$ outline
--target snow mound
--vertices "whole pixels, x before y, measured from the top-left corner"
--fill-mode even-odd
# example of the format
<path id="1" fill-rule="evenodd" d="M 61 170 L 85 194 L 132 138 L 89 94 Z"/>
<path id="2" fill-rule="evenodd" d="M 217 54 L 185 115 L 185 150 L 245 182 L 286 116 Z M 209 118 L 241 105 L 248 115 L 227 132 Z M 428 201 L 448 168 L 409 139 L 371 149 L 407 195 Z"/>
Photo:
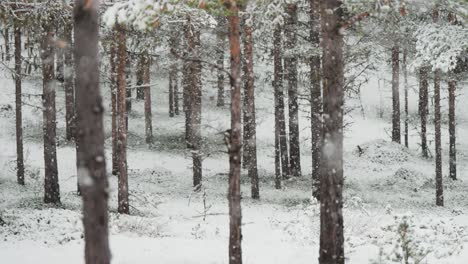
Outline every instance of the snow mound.
<path id="1" fill-rule="evenodd" d="M 370 162 L 386 165 L 390 165 L 402 163 L 407 162 L 411 156 L 411 154 L 403 145 L 392 142 L 388 142 L 384 140 L 375 140 L 359 146 L 358 146 L 356 151 L 360 157 L 369 161 Z"/>
<path id="2" fill-rule="evenodd" d="M 393 186 L 399 189 L 406 188 L 414 189 L 418 189 L 422 187 L 427 181 L 426 177 L 420 172 L 411 168 L 401 167 L 392 175 L 387 178 L 387 183 L 389 186 Z"/>

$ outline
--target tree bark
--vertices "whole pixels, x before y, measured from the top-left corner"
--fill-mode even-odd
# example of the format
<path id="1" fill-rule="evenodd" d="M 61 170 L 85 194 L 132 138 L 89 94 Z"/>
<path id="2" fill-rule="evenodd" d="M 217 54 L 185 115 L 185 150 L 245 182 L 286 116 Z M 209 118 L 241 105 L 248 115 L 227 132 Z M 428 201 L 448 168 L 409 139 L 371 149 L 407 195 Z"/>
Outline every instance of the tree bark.
<path id="1" fill-rule="evenodd" d="M 118 132 L 117 130 L 118 138 L 117 150 L 118 160 L 118 212 L 122 214 L 129 214 L 128 185 L 127 162 L 126 152 L 127 142 L 127 113 L 126 109 L 127 103 L 126 74 L 127 57 L 126 44 L 126 32 L 124 27 L 120 25 L 116 25 L 117 35 L 117 79 L 118 89 L 117 93 L 118 115 Z"/>
<path id="2" fill-rule="evenodd" d="M 409 148 L 409 123 L 408 102 L 408 89 L 409 91 L 408 82 L 408 78 L 407 73 L 408 75 L 407 68 L 407 50 L 405 47 L 403 57 L 403 64 L 404 84 L 404 95 L 405 99 L 404 105 L 405 117 L 404 126 L 405 124 L 404 131 L 404 139 L 405 147 Z"/>
<path id="3" fill-rule="evenodd" d="M 175 112 L 174 109 L 174 87 L 173 85 L 174 73 L 171 66 L 171 68 L 169 71 L 169 88 L 169 117 L 174 117 Z"/>
<path id="4" fill-rule="evenodd" d="M 118 175 L 119 168 L 118 159 L 118 131 L 117 133 L 118 127 L 118 115 L 119 113 L 117 109 L 117 91 L 118 87 L 117 80 L 117 66 L 116 68 L 117 60 L 117 43 L 114 38 L 118 35 L 114 27 L 111 34 L 110 51 L 110 79 L 111 97 L 112 119 L 111 123 L 112 129 L 112 175 Z"/>
<path id="5" fill-rule="evenodd" d="M 9 28 L 7 27 L 5 27 L 4 31 L 4 35 L 5 53 L 5 59 L 6 61 L 10 61 L 10 43 Z"/>
<path id="6" fill-rule="evenodd" d="M 281 37 L 282 28 L 278 25 L 274 32 L 274 78 L 275 92 L 277 96 L 277 125 L 279 129 L 279 133 L 280 155 L 282 175 L 283 179 L 289 178 L 289 159 L 287 143 L 286 127 L 285 122 L 284 106 L 283 83 L 283 73 L 282 50 L 282 35 Z"/>
<path id="7" fill-rule="evenodd" d="M 217 39 L 217 47 L 216 51 L 217 55 L 217 60 L 216 62 L 218 67 L 217 72 L 217 86 L 218 90 L 217 99 L 217 107 L 221 107 L 225 105 L 224 79 L 224 56 L 225 50 L 226 28 L 225 17 L 219 17 L 218 20 L 217 35 L 216 33 Z"/>
<path id="8" fill-rule="evenodd" d="M 99 84 L 99 69 L 98 54 L 99 32 L 98 11 L 99 1 L 95 1 L 90 8 L 85 8 L 86 0 L 75 0 L 74 18 L 75 22 L 75 39 L 76 77 L 77 90 L 76 95 L 77 110 L 79 114 L 78 124 L 81 152 L 78 171 L 83 199 L 83 214 L 85 249 L 85 263 L 89 264 L 100 263 L 105 264 L 110 263 L 110 254 L 108 238 L 108 195 L 107 190 L 108 186 L 104 153 L 104 132 L 102 99 L 100 95 Z"/>
<path id="9" fill-rule="evenodd" d="M 192 84 L 191 77 L 192 62 L 185 58 L 183 69 L 183 95 L 185 118 L 185 136 L 187 145 L 190 149 L 192 143 L 191 142 L 192 129 L 191 124 L 192 124 L 191 117 L 192 110 L 191 109 L 191 105 L 192 105 L 190 96 L 191 84 Z M 194 47 L 193 34 L 192 35 L 193 29 L 193 25 L 191 24 L 190 15 L 187 19 L 187 23 L 185 26 L 184 30 L 185 44 L 186 48 L 185 57 L 191 57 L 193 52 Z"/>
<path id="10" fill-rule="evenodd" d="M 191 31 L 193 44 L 193 48 L 191 54 L 194 59 L 190 67 L 191 74 L 190 95 L 190 112 L 191 130 L 192 135 L 190 136 L 191 140 L 191 149 L 193 164 L 193 185 L 195 190 L 200 190 L 202 182 L 202 165 L 201 142 L 201 114 L 202 100 L 201 79 L 202 67 L 199 56 L 200 56 L 200 32 L 198 28 L 193 27 Z"/>
<path id="11" fill-rule="evenodd" d="M 427 134 L 426 132 L 427 128 L 427 124 L 428 94 L 428 71 L 427 67 L 422 67 L 420 70 L 420 79 L 419 102 L 419 113 L 421 121 L 421 143 L 422 155 L 424 158 L 428 158 Z"/>
<path id="12" fill-rule="evenodd" d="M 69 141 L 73 140 L 76 127 L 75 120 L 75 100 L 74 81 L 73 66 L 72 43 L 72 36 L 73 26 L 71 22 L 65 24 L 64 29 L 64 38 L 67 44 L 64 53 L 64 65 L 63 74 L 64 80 L 65 100 L 65 104 L 66 112 L 65 116 L 66 122 L 66 139 Z"/>
<path id="13" fill-rule="evenodd" d="M 241 80 L 240 71 L 241 58 L 240 53 L 239 12 L 236 0 L 225 0 L 225 4 L 228 10 L 228 35 L 230 48 L 231 66 L 230 82 L 231 86 L 231 129 L 229 149 L 229 160 L 230 164 L 229 177 L 229 192 L 228 196 L 229 202 L 230 227 L 229 250 L 229 264 L 242 264 L 242 258 L 241 242 L 242 238 L 241 225 L 242 225 L 241 208 L 240 176 L 241 162 L 241 89 L 240 84 Z"/>
<path id="14" fill-rule="evenodd" d="M 141 62 L 143 66 L 142 67 L 142 80 L 144 87 L 144 97 L 145 119 L 145 139 L 147 144 L 152 145 L 154 142 L 152 124 L 152 112 L 151 105 L 150 72 L 151 60 L 147 52 L 143 53 Z"/>
<path id="15" fill-rule="evenodd" d="M 436 164 L 435 168 L 436 176 L 436 206 L 444 206 L 443 192 L 442 171 L 442 164 L 441 141 L 441 124 L 440 101 L 440 90 L 441 74 L 441 70 L 437 69 L 434 74 L 434 112 L 435 134 L 435 154 L 436 154 L 435 158 Z"/>
<path id="16" fill-rule="evenodd" d="M 320 199 L 320 180 L 319 176 L 320 168 L 320 161 L 322 141 L 322 106 L 321 83 L 321 60 L 319 55 L 312 55 L 310 66 L 311 72 L 311 116 L 312 150 L 312 194 L 316 199 Z M 310 0 L 310 35 L 311 43 L 313 46 L 318 48 L 320 44 L 320 0 Z"/>
<path id="17" fill-rule="evenodd" d="M 140 54 L 139 57 L 139 63 L 138 68 L 136 72 L 136 86 L 138 87 L 136 90 L 136 99 L 139 100 L 144 100 L 145 98 L 145 94 L 144 96 L 145 91 L 145 87 L 141 87 L 143 84 L 143 73 L 145 65 L 143 63 L 145 54 Z"/>
<path id="18" fill-rule="evenodd" d="M 257 164 L 256 130 L 255 88 L 254 81 L 253 46 L 252 27 L 248 25 L 244 25 L 244 44 L 245 68 L 244 67 L 245 82 L 244 86 L 245 90 L 246 110 L 247 122 L 244 128 L 247 128 L 247 133 L 244 133 L 244 145 L 249 146 L 243 150 L 249 152 L 247 155 L 249 159 L 248 166 L 248 174 L 251 180 L 251 195 L 253 199 L 260 199 L 259 188 L 259 184 Z"/>
<path id="19" fill-rule="evenodd" d="M 401 137 L 400 116 L 400 108 L 399 85 L 399 61 L 400 63 L 399 56 L 399 47 L 396 43 L 392 48 L 392 104 L 393 108 L 392 115 L 392 141 L 397 143 L 401 143 Z"/>
<path id="20" fill-rule="evenodd" d="M 289 135 L 290 145 L 289 143 L 290 151 L 290 175 L 298 177 L 301 176 L 300 149 L 299 134 L 297 86 L 297 57 L 293 54 L 297 44 L 297 4 L 287 4 L 286 10 L 287 16 L 285 28 L 285 39 L 286 37 L 285 47 L 287 51 L 287 56 L 285 56 L 285 70 L 288 81 L 288 91 Z"/>
<path id="21" fill-rule="evenodd" d="M 281 28 L 278 24 L 275 28 L 273 35 L 274 39 L 273 51 L 274 61 L 274 78 L 273 82 L 274 96 L 274 104 L 275 126 L 275 189 L 281 189 L 281 182 L 283 177 L 281 168 L 282 162 L 280 143 L 280 124 L 279 91 L 282 85 L 281 66 L 281 60 L 280 49 L 279 45 L 281 44 Z"/>
<path id="22" fill-rule="evenodd" d="M 44 202 L 59 204 L 60 202 L 60 193 L 57 164 L 56 141 L 56 110 L 55 101 L 56 85 L 54 81 L 54 51 L 53 42 L 54 34 L 52 26 L 48 23 L 43 24 L 42 45 L 42 56 L 43 98 L 43 123 L 44 145 L 45 177 L 45 183 Z"/>
<path id="23" fill-rule="evenodd" d="M 22 68 L 21 45 L 21 29 L 19 24 L 16 20 L 14 26 L 15 62 L 15 92 L 16 122 L 16 136 L 17 166 L 17 180 L 18 184 L 23 185 L 25 184 L 24 173 L 23 142 L 22 114 Z"/>
<path id="24" fill-rule="evenodd" d="M 170 77 L 172 81 L 173 100 L 174 104 L 174 114 L 179 116 L 180 112 L 179 107 L 178 74 L 178 65 L 177 50 L 179 46 L 179 37 L 178 33 L 175 34 L 171 35 L 170 39 L 170 43 L 171 49 L 170 48 L 171 56 L 173 61 L 171 66 L 170 67 Z"/>
<path id="25" fill-rule="evenodd" d="M 452 180 L 457 180 L 456 159 L 456 131 L 455 108 L 455 101 L 456 81 L 453 79 L 449 81 L 449 139 L 449 175 Z"/>
<path id="26" fill-rule="evenodd" d="M 320 190 L 320 221 L 321 225 L 320 230 L 320 239 L 319 264 L 345 264 L 344 250 L 343 217 L 342 211 L 343 203 L 342 191 L 343 185 L 343 97 L 344 81 L 343 36 L 340 32 L 340 28 L 343 23 L 343 16 L 342 1 L 338 0 L 330 0 L 322 2 L 321 9 L 321 16 L 323 59 L 323 78 L 324 82 L 323 97 L 324 125 L 323 129 L 324 141 L 320 170 L 321 174 L 320 179 L 321 183 Z"/>

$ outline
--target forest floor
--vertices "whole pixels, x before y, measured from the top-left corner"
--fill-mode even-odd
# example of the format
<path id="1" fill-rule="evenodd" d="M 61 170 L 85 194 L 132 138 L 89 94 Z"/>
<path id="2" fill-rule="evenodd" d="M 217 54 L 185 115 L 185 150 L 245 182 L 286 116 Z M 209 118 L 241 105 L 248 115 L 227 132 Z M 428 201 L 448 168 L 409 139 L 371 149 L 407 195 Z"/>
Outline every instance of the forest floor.
<path id="1" fill-rule="evenodd" d="M 401 263 L 391 261 L 401 251 L 397 229 L 407 222 L 409 243 L 415 259 L 422 259 L 421 263 L 466 263 L 468 257 L 468 140 L 464 136 L 458 138 L 458 181 L 454 182 L 447 177 L 448 128 L 444 123 L 443 131 L 445 207 L 435 207 L 434 159 L 421 159 L 415 106 L 417 95 L 411 92 L 410 150 L 389 141 L 390 109 L 389 86 L 383 94 L 377 94 L 376 81 L 371 81 L 362 91 L 362 111 L 356 110 L 346 117 L 345 154 L 344 216 L 347 263 L 357 264 L 376 263 Z M 143 102 L 134 101 L 129 121 L 128 163 L 131 215 L 117 215 L 117 178 L 109 175 L 110 241 L 113 263 L 228 263 L 228 240 L 229 226 L 227 192 L 228 159 L 221 132 L 229 127 L 230 116 L 228 107 L 218 108 L 210 96 L 215 88 L 206 86 L 203 107 L 203 134 L 204 138 L 203 185 L 202 192 L 192 192 L 191 156 L 184 143 L 184 115 L 168 118 L 166 83 L 162 81 L 153 90 L 153 121 L 155 144 L 149 149 L 144 142 Z M 0 79 L 4 90 L 0 102 L 0 214 L 6 223 L 0 226 L 0 254 L 3 263 L 83 263 L 83 247 L 81 213 L 81 198 L 76 195 L 75 145 L 64 140 L 64 91 L 57 88 L 58 163 L 62 205 L 58 206 L 43 205 L 43 176 L 42 113 L 39 107 L 41 86 L 31 81 L 25 83 L 25 98 L 24 115 L 26 186 L 16 185 L 15 160 L 14 83 L 7 77 Z M 310 123 L 307 118 L 309 106 L 301 105 L 301 159 L 303 176 L 285 181 L 281 190 L 274 189 L 274 158 L 273 153 L 274 127 L 272 93 L 267 86 L 260 84 L 257 91 L 260 200 L 250 199 L 250 181 L 244 173 L 242 180 L 243 253 L 244 263 L 317 263 L 319 236 L 319 206 L 311 197 Z M 465 95 L 460 95 L 457 134 L 465 136 L 468 132 L 468 116 L 462 108 Z M 106 129 L 107 166 L 110 173 L 110 130 Z M 106 111 L 106 128 L 110 128 L 110 114 Z M 433 153 L 433 133 L 429 131 L 430 147 Z M 105 89 L 107 109 L 109 109 L 108 91 Z M 358 155 L 357 144 L 363 149 L 363 155 Z M 385 104 L 379 104 L 379 98 L 384 98 Z M 385 115 L 379 117 L 380 109 Z"/>

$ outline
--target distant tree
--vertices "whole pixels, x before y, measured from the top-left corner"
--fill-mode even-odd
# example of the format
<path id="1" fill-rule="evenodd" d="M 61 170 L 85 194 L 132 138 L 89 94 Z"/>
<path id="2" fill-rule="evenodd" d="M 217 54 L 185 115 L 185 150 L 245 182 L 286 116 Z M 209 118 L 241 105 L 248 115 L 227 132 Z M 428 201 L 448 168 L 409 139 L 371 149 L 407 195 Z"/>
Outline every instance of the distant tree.
<path id="1" fill-rule="evenodd" d="M 15 60 L 15 98 L 16 116 L 16 136 L 17 166 L 17 180 L 18 184 L 23 185 L 25 184 L 24 171 L 23 144 L 22 110 L 22 58 L 21 53 L 22 49 L 21 38 L 21 26 L 19 21 L 15 20 L 14 27 L 14 38 L 15 52 L 14 56 Z"/>
<path id="2" fill-rule="evenodd" d="M 392 56 L 391 54 L 392 62 L 392 105 L 393 109 L 392 114 L 392 141 L 397 143 L 401 143 L 401 137 L 400 114 L 400 100 L 399 91 L 400 87 L 399 84 L 400 80 L 399 75 L 400 69 L 399 64 L 400 66 L 400 59 L 399 57 L 400 53 L 400 49 L 399 44 L 395 43 L 391 50 Z"/>
<path id="3" fill-rule="evenodd" d="M 41 56 L 42 62 L 43 92 L 42 98 L 43 104 L 43 127 L 44 145 L 45 177 L 45 182 L 44 203 L 60 203 L 60 192 L 58 176 L 56 141 L 56 111 L 55 100 L 56 86 L 54 70 L 54 32 L 51 22 L 46 19 L 42 23 L 42 31 L 43 29 L 41 48 L 42 52 Z"/>
<path id="4" fill-rule="evenodd" d="M 150 75 L 151 60 L 146 50 L 142 55 L 141 61 L 142 67 L 142 83 L 144 87 L 144 92 L 145 126 L 145 137 L 146 143 L 150 145 L 154 143 L 152 124 L 151 96 L 151 89 L 150 82 L 151 84 Z"/>
<path id="5" fill-rule="evenodd" d="M 75 98 L 74 83 L 73 58 L 73 53 L 72 49 L 73 45 L 72 40 L 73 24 L 69 20 L 65 22 L 63 31 L 64 41 L 67 42 L 63 52 L 64 60 L 64 65 L 63 76 L 64 80 L 65 100 L 65 108 L 66 112 L 65 116 L 66 124 L 66 136 L 67 140 L 71 141 L 75 136 L 75 126 L 76 128 L 75 119 Z"/>
<path id="6" fill-rule="evenodd" d="M 78 117 L 78 126 L 81 148 L 78 172 L 83 200 L 83 214 L 85 249 L 85 263 L 90 264 L 100 263 L 105 264 L 110 263 L 110 252 L 108 238 L 108 213 L 107 192 L 108 186 L 104 153 L 104 139 L 103 108 L 99 85 L 99 63 L 98 59 L 99 31 L 99 16 L 98 11 L 99 1 L 94 1 L 89 5 L 89 1 L 83 0 L 75 0 L 74 9 L 75 33 L 75 47 L 74 52 L 76 60 L 76 98 Z"/>
<path id="7" fill-rule="evenodd" d="M 226 17 L 220 16 L 217 20 L 218 24 L 216 29 L 217 45 L 216 49 L 217 59 L 216 61 L 218 69 L 217 70 L 217 86 L 218 90 L 217 97 L 217 106 L 221 107 L 225 105 L 224 78 L 224 60 L 226 37 Z"/>
<path id="8" fill-rule="evenodd" d="M 419 80 L 420 78 L 419 87 L 420 87 L 419 92 L 419 108 L 418 110 L 420 118 L 421 124 L 421 130 L 420 134 L 421 138 L 421 142 L 422 156 L 426 158 L 429 156 L 428 152 L 427 137 L 427 124 L 428 102 L 428 68 L 424 66 L 419 69 Z"/>
<path id="9" fill-rule="evenodd" d="M 110 77 L 111 99 L 112 119 L 111 123 L 112 137 L 112 175 L 118 175 L 119 168 L 118 159 L 118 114 L 119 116 L 118 107 L 118 93 L 117 70 L 117 46 L 118 44 L 115 38 L 118 34 L 114 26 L 110 31 L 110 55 L 109 59 L 110 71 Z"/>
<path id="10" fill-rule="evenodd" d="M 288 85 L 288 97 L 289 131 L 289 145 L 290 149 L 289 156 L 290 160 L 289 165 L 290 165 L 289 172 L 291 176 L 301 176 L 300 150 L 299 133 L 298 99 L 297 74 L 297 58 L 295 54 L 295 51 L 297 43 L 297 25 L 298 21 L 297 7 L 297 3 L 290 3 L 286 5 L 285 37 L 285 46 L 284 67 Z"/>
<path id="11" fill-rule="evenodd" d="M 322 45 L 323 53 L 322 58 L 324 86 L 323 89 L 323 134 L 324 136 L 320 169 L 320 180 L 321 184 L 320 189 L 320 239 L 319 264 L 345 264 L 344 247 L 343 218 L 342 210 L 343 204 L 342 190 L 343 186 L 343 111 L 344 81 L 343 36 L 341 27 L 344 26 L 342 1 L 338 0 L 323 1 L 320 8 L 321 12 Z"/>

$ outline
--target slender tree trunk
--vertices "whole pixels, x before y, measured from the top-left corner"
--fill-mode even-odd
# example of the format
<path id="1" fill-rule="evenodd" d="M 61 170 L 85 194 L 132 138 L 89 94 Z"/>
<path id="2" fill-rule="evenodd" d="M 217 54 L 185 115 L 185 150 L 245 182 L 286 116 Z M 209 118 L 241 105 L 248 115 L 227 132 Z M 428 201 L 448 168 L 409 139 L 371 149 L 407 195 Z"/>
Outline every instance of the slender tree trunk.
<path id="1" fill-rule="evenodd" d="M 283 177 L 282 173 L 281 162 L 282 161 L 280 143 L 280 122 L 279 99 L 279 91 L 282 85 L 280 48 L 279 46 L 281 43 L 281 26 L 277 25 L 274 31 L 274 45 L 273 49 L 274 61 L 274 79 L 273 83 L 274 93 L 274 104 L 275 126 L 275 189 L 281 189 L 281 182 Z"/>
<path id="2" fill-rule="evenodd" d="M 179 46 L 179 35 L 177 34 L 173 34 L 170 39 L 170 44 L 171 48 L 170 50 L 173 62 L 170 68 L 170 76 L 172 76 L 172 87 L 173 95 L 174 107 L 174 111 L 175 115 L 179 115 L 180 113 L 179 107 L 178 74 L 178 65 L 177 50 Z"/>
<path id="3" fill-rule="evenodd" d="M 282 176 L 284 179 L 289 178 L 289 164 L 286 129 L 284 109 L 283 80 L 282 50 L 282 38 L 281 34 L 282 30 L 278 25 L 274 32 L 274 76 L 275 92 L 277 95 L 277 114 L 279 133 L 280 152 L 281 162 Z"/>
<path id="4" fill-rule="evenodd" d="M 286 10 L 287 16 L 285 28 L 286 42 L 285 44 L 287 52 L 287 56 L 285 56 L 285 70 L 288 82 L 289 129 L 290 151 L 290 174 L 297 177 L 301 176 L 300 153 L 298 110 L 297 85 L 297 57 L 293 54 L 297 44 L 297 4 L 287 4 Z"/>
<path id="5" fill-rule="evenodd" d="M 4 34 L 5 52 L 5 59 L 6 61 L 10 61 L 10 43 L 9 28 L 7 27 L 6 26 L 4 30 Z"/>
<path id="6" fill-rule="evenodd" d="M 75 121 L 75 100 L 74 81 L 73 66 L 72 43 L 72 37 L 73 25 L 70 23 L 66 23 L 64 27 L 64 38 L 67 43 L 67 46 L 64 52 L 64 80 L 65 100 L 66 116 L 65 114 L 66 124 L 66 137 L 68 141 L 73 140 L 76 126 Z"/>
<path id="7" fill-rule="evenodd" d="M 140 54 L 139 57 L 139 63 L 138 68 L 136 72 L 136 86 L 138 87 L 136 90 L 136 99 L 139 100 L 144 100 L 145 98 L 144 94 L 145 92 L 145 87 L 139 87 L 143 85 L 143 73 L 145 65 L 143 63 L 144 59 L 145 60 L 144 56 L 146 56 L 144 54 Z"/>
<path id="8" fill-rule="evenodd" d="M 228 35 L 230 48 L 231 66 L 230 82 L 231 86 L 231 129 L 229 149 L 229 160 L 230 164 L 229 177 L 229 192 L 228 196 L 229 202 L 230 227 L 229 250 L 229 264 L 242 264 L 242 252 L 241 245 L 242 235 L 241 228 L 242 224 L 241 209 L 240 175 L 241 165 L 241 85 L 240 66 L 241 68 L 239 21 L 238 8 L 236 0 L 226 0 L 224 2 L 228 9 Z"/>
<path id="9" fill-rule="evenodd" d="M 61 83 L 65 82 L 64 81 L 64 60 L 65 52 L 66 52 L 63 47 L 58 47 L 56 50 L 56 72 L 55 79 Z M 56 35 L 60 38 L 66 39 L 65 38 L 65 26 L 62 27 L 62 25 L 57 25 L 56 28 Z"/>
<path id="10" fill-rule="evenodd" d="M 185 118 L 185 136 L 187 145 L 190 149 L 192 143 L 191 142 L 192 129 L 191 124 L 192 124 L 191 119 L 191 112 L 192 114 L 191 105 L 192 105 L 190 96 L 191 86 L 192 85 L 191 76 L 192 63 L 189 59 L 185 59 L 183 69 L 183 90 L 184 88 L 183 94 Z M 188 20 L 184 30 L 186 49 L 186 54 L 185 52 L 186 57 L 192 56 L 193 51 L 194 47 L 193 34 L 192 35 L 193 30 L 193 26 L 191 23 L 190 16 L 186 19 Z"/>
<path id="11" fill-rule="evenodd" d="M 427 135 L 426 131 L 427 129 L 427 119 L 428 97 L 428 71 L 427 67 L 422 67 L 420 70 L 420 79 L 419 102 L 419 113 L 421 121 L 421 141 L 422 155 L 424 158 L 428 158 L 428 154 Z"/>
<path id="12" fill-rule="evenodd" d="M 175 115 L 179 115 L 180 114 L 179 103 L 179 98 L 178 79 L 178 72 L 177 65 L 174 65 L 173 68 L 173 81 L 172 86 L 173 84 L 174 100 L 174 111 Z"/>
<path id="13" fill-rule="evenodd" d="M 142 81 L 144 86 L 144 92 L 145 124 L 145 139 L 147 144 L 152 145 L 154 142 L 152 124 L 151 96 L 150 81 L 151 83 L 150 76 L 150 72 L 151 60 L 146 51 L 142 56 L 142 66 L 143 64 L 142 73 Z"/>
<path id="14" fill-rule="evenodd" d="M 244 25 L 244 55 L 246 59 L 244 76 L 245 74 L 245 99 L 247 103 L 246 106 L 246 114 L 248 117 L 248 121 L 245 127 L 247 128 L 248 133 L 245 134 L 244 141 L 244 145 L 248 145 L 247 151 L 249 152 L 247 156 L 249 157 L 248 174 L 251 179 L 251 195 L 253 199 L 260 199 L 259 188 L 259 184 L 257 164 L 256 130 L 256 120 L 255 97 L 254 74 L 253 59 L 253 47 L 252 26 Z"/>
<path id="15" fill-rule="evenodd" d="M 21 31 L 20 26 L 16 20 L 14 27 L 15 57 L 15 90 L 16 99 L 15 97 L 16 117 L 16 140 L 17 162 L 17 180 L 18 184 L 23 185 L 25 184 L 24 173 L 23 143 L 22 113 L 22 68 L 21 45 Z"/>
<path id="16" fill-rule="evenodd" d="M 54 35 L 52 26 L 49 24 L 43 24 L 42 54 L 43 91 L 43 123 L 44 145 L 45 177 L 45 184 L 44 203 L 60 203 L 60 193 L 57 164 L 56 141 L 56 112 L 55 101 L 56 85 L 54 81 L 54 52 L 53 41 Z"/>
<path id="17" fill-rule="evenodd" d="M 104 132 L 102 99 L 100 95 L 99 84 L 99 69 L 98 54 L 99 32 L 98 11 L 99 1 L 95 1 L 91 8 L 84 8 L 87 1 L 83 0 L 75 0 L 74 16 L 75 20 L 75 57 L 77 62 L 76 71 L 76 82 L 77 86 L 76 99 L 79 116 L 78 126 L 81 145 L 81 152 L 78 170 L 83 198 L 83 214 L 85 249 L 85 263 L 90 264 L 100 263 L 105 264 L 110 263 L 110 254 L 108 238 L 108 205 L 107 201 L 108 195 L 108 186 L 104 153 Z"/>
<path id="18" fill-rule="evenodd" d="M 409 148 L 409 124 L 408 103 L 408 91 L 409 87 L 408 86 L 407 65 L 407 50 L 405 47 L 403 57 L 403 64 L 404 84 L 404 94 L 405 100 L 404 104 L 405 118 L 404 124 L 405 126 L 404 131 L 404 135 L 405 147 Z"/>
<path id="19" fill-rule="evenodd" d="M 191 30 L 193 44 L 192 55 L 196 61 L 193 61 L 190 68 L 191 72 L 190 102 L 191 130 L 192 135 L 190 136 L 191 140 L 193 167 L 193 185 L 195 190 L 199 190 L 202 183 L 202 165 L 201 142 L 201 109 L 202 99 L 201 80 L 202 66 L 199 60 L 200 52 L 200 31 L 194 27 L 192 31 Z"/>
<path id="20" fill-rule="evenodd" d="M 118 87 L 117 80 L 117 66 L 116 68 L 117 60 L 117 43 L 114 38 L 118 35 L 114 27 L 112 30 L 111 37 L 112 35 L 110 46 L 110 72 L 111 99 L 112 117 L 112 163 L 112 175 L 118 175 L 119 168 L 118 159 L 118 131 L 117 133 L 118 127 L 118 115 L 119 113 L 117 109 L 117 91 Z"/>
<path id="21" fill-rule="evenodd" d="M 321 84 L 321 62 L 319 54 L 312 56 L 310 65 L 311 71 L 311 116 L 312 150 L 312 194 L 316 199 L 320 199 L 320 180 L 319 176 L 320 168 L 320 159 L 322 140 L 322 107 Z M 320 44 L 320 0 L 310 0 L 310 35 L 311 43 L 313 46 L 318 48 Z"/>
<path id="22" fill-rule="evenodd" d="M 117 79 L 118 89 L 117 93 L 118 115 L 118 132 L 117 130 L 118 138 L 117 150 L 118 160 L 118 212 L 122 214 L 129 214 L 128 185 L 127 162 L 126 152 L 127 142 L 127 113 L 126 108 L 127 104 L 126 73 L 127 58 L 126 45 L 126 35 L 125 28 L 119 24 L 117 27 L 117 40 L 118 44 L 117 51 Z"/>
<path id="23" fill-rule="evenodd" d="M 126 77 L 125 82 L 126 80 L 126 110 L 129 114 L 132 110 L 132 89 L 128 87 L 131 87 L 131 69 L 132 65 L 130 53 L 127 50 L 126 59 L 126 67 L 125 74 L 126 72 Z M 128 113 L 127 115 L 127 130 L 128 128 Z"/>
<path id="24" fill-rule="evenodd" d="M 217 106 L 221 107 L 225 105 L 224 79 L 224 60 L 226 33 L 226 25 L 224 17 L 218 17 L 217 38 L 217 47 L 216 51 L 217 55 L 217 63 L 216 61 L 218 67 L 217 72 L 217 86 L 218 90 L 217 99 Z"/>
<path id="25" fill-rule="evenodd" d="M 321 19 L 322 34 L 324 94 L 323 93 L 324 129 L 323 133 L 324 137 L 320 170 L 321 174 L 320 199 L 321 204 L 320 211 L 321 226 L 320 231 L 320 239 L 319 264 L 345 264 L 344 248 L 343 217 L 342 211 L 343 203 L 342 191 L 343 185 L 343 107 L 344 70 L 343 47 L 344 43 L 340 28 L 343 23 L 343 16 L 342 1 L 338 0 L 330 0 L 322 2 L 321 9 Z M 328 12 L 332 10 L 335 12 Z"/>
<path id="26" fill-rule="evenodd" d="M 170 117 L 174 117 L 175 112 L 174 109 L 174 90 L 173 81 L 174 77 L 174 73 L 171 66 L 171 68 L 169 72 L 169 109 L 169 115 Z"/>
<path id="27" fill-rule="evenodd" d="M 456 81 L 453 79 L 448 82 L 449 90 L 449 144 L 449 175 L 452 180 L 457 180 L 456 165 L 456 131 L 455 108 L 455 99 Z"/>
<path id="28" fill-rule="evenodd" d="M 436 175 L 436 205 L 440 206 L 444 205 L 443 193 L 442 170 L 442 164 L 441 141 L 441 124 L 440 101 L 440 92 L 441 72 L 438 68 L 435 73 L 434 80 L 434 112 L 435 134 L 435 151 L 436 171 L 435 169 Z"/>
<path id="29" fill-rule="evenodd" d="M 392 116 L 392 141 L 397 143 L 401 143 L 400 112 L 400 108 L 399 85 L 399 61 L 400 63 L 399 56 L 399 47 L 396 43 L 392 48 L 392 102 L 393 107 Z"/>

